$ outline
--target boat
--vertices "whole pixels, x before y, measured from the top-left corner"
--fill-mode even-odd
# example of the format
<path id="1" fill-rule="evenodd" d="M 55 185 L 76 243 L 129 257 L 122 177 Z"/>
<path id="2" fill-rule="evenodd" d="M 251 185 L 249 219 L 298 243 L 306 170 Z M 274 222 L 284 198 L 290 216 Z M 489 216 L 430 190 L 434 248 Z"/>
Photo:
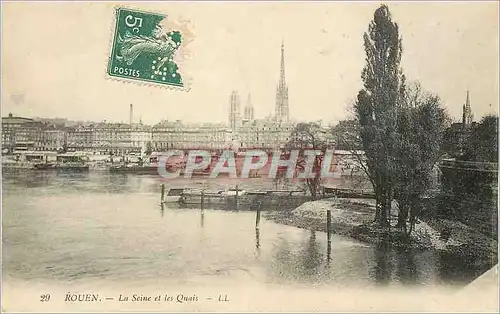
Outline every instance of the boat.
<path id="1" fill-rule="evenodd" d="M 77 163 L 64 163 L 60 164 L 57 164 L 55 167 L 56 170 L 63 172 L 67 171 L 70 172 L 88 172 L 89 170 L 89 165 L 85 164 Z"/>
<path id="2" fill-rule="evenodd" d="M 183 188 L 172 188 L 174 189 L 169 189 L 163 201 L 165 202 L 163 203 L 178 203 L 181 199 L 182 196 L 185 189 Z"/>
<path id="3" fill-rule="evenodd" d="M 158 166 L 156 165 L 149 165 L 129 164 L 124 164 L 120 165 L 114 165 L 109 168 L 109 171 L 113 173 L 124 173 L 145 174 L 158 174 Z"/>
<path id="4" fill-rule="evenodd" d="M 208 192 L 196 189 L 185 189 L 182 193 L 179 202 L 185 205 L 194 204 L 201 204 L 203 199 L 203 203 L 207 205 L 225 205 L 227 202 L 227 195 L 225 195 L 225 191 L 223 190 L 215 192 Z"/>
<path id="5" fill-rule="evenodd" d="M 184 205 L 199 205 L 203 202 L 205 206 L 222 206 L 226 208 L 230 208 L 253 209 L 272 206 L 285 207 L 295 207 L 307 201 L 311 200 L 310 196 L 304 194 L 304 190 L 289 190 L 247 191 L 240 189 L 232 189 L 221 190 L 213 192 L 208 192 L 198 189 L 184 189 L 178 202 Z"/>
<path id="6" fill-rule="evenodd" d="M 14 170 L 16 171 L 21 170 L 32 170 L 34 165 L 32 163 L 26 162 L 12 162 L 8 161 L 10 162 L 2 162 L 2 169 L 3 171 Z"/>
<path id="7" fill-rule="evenodd" d="M 74 153 L 67 153 L 65 154 L 61 154 L 56 157 L 57 163 L 56 161 L 55 169 L 62 172 L 89 172 L 88 158 L 84 156 Z"/>
<path id="8" fill-rule="evenodd" d="M 246 194 L 246 191 L 241 189 L 231 188 L 222 192 L 223 195 L 228 196 L 237 196 L 235 195 L 241 196 Z"/>
<path id="9" fill-rule="evenodd" d="M 57 169 L 57 165 L 53 163 L 36 163 L 38 164 L 34 164 L 32 169 L 37 170 L 53 170 Z"/>

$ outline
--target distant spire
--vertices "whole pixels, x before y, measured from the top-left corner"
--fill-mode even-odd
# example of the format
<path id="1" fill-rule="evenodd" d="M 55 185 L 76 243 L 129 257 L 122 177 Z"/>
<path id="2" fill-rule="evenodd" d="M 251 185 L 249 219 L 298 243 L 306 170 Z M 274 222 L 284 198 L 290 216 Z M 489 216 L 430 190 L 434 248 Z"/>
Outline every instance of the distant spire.
<path id="1" fill-rule="evenodd" d="M 281 53 L 281 60 L 280 73 L 280 77 L 279 86 L 282 88 L 286 86 L 285 75 L 285 70 L 284 51 L 284 43 L 282 38 Z"/>
<path id="2" fill-rule="evenodd" d="M 465 112 L 466 124 L 469 125 L 473 122 L 473 116 L 470 101 L 470 97 L 469 92 L 467 89 L 466 95 Z"/>
<path id="3" fill-rule="evenodd" d="M 278 120 L 283 120 L 288 121 L 289 117 L 288 89 L 286 82 L 285 75 L 284 45 L 283 41 L 282 39 L 281 52 L 280 76 L 276 92 L 275 118 Z"/>

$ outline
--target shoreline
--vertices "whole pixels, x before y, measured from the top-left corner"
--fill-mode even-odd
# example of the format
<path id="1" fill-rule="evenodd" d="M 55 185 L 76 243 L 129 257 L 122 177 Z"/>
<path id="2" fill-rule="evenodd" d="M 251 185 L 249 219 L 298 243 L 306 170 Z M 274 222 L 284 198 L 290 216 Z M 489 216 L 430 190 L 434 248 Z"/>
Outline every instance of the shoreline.
<path id="1" fill-rule="evenodd" d="M 263 213 L 265 218 L 277 223 L 315 231 L 327 232 L 326 211 L 331 209 L 331 233 L 375 245 L 387 245 L 395 247 L 424 251 L 429 250 L 439 252 L 446 252 L 457 255 L 463 258 L 471 259 L 476 263 L 493 266 L 499 262 L 497 253 L 498 243 L 495 239 L 489 237 L 460 222 L 439 218 L 426 219 L 418 220 L 408 242 L 402 231 L 394 227 L 394 222 L 398 220 L 395 212 L 391 213 L 392 228 L 380 228 L 373 220 L 375 210 L 374 201 L 355 199 L 335 199 L 331 198 L 307 202 L 294 209 L 288 210 L 274 210 Z M 445 241 L 441 236 L 444 230 L 451 234 Z"/>

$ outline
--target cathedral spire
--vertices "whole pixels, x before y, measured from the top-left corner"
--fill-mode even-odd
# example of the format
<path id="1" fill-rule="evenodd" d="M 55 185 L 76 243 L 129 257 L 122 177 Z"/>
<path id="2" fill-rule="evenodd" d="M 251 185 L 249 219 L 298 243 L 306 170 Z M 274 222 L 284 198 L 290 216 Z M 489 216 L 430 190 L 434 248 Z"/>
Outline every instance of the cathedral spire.
<path id="1" fill-rule="evenodd" d="M 284 121 L 289 121 L 289 112 L 288 93 L 288 89 L 285 78 L 285 72 L 284 49 L 284 44 L 282 39 L 281 50 L 280 76 L 279 80 L 276 93 L 276 98 L 275 117 L 277 120 Z"/>
<path id="2" fill-rule="evenodd" d="M 469 125 L 472 123 L 473 119 L 472 109 L 471 109 L 469 92 L 467 89 L 466 95 L 465 112 L 466 124 Z"/>
<path id="3" fill-rule="evenodd" d="M 279 87 L 282 88 L 286 86 L 285 75 L 285 71 L 284 52 L 284 43 L 282 38 L 281 53 L 281 59 L 280 74 Z"/>

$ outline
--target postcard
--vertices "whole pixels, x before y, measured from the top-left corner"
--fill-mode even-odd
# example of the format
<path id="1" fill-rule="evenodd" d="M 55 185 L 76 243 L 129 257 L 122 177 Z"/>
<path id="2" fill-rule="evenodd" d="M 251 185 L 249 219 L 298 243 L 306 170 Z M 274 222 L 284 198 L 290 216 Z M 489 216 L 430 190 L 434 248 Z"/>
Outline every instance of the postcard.
<path id="1" fill-rule="evenodd" d="M 499 2 L 461 2 L 255 1 L 115 2 L 3 1 L 1 43 L 2 181 L 2 312 L 368 312 L 387 311 L 408 312 L 498 312 L 498 198 Z"/>

